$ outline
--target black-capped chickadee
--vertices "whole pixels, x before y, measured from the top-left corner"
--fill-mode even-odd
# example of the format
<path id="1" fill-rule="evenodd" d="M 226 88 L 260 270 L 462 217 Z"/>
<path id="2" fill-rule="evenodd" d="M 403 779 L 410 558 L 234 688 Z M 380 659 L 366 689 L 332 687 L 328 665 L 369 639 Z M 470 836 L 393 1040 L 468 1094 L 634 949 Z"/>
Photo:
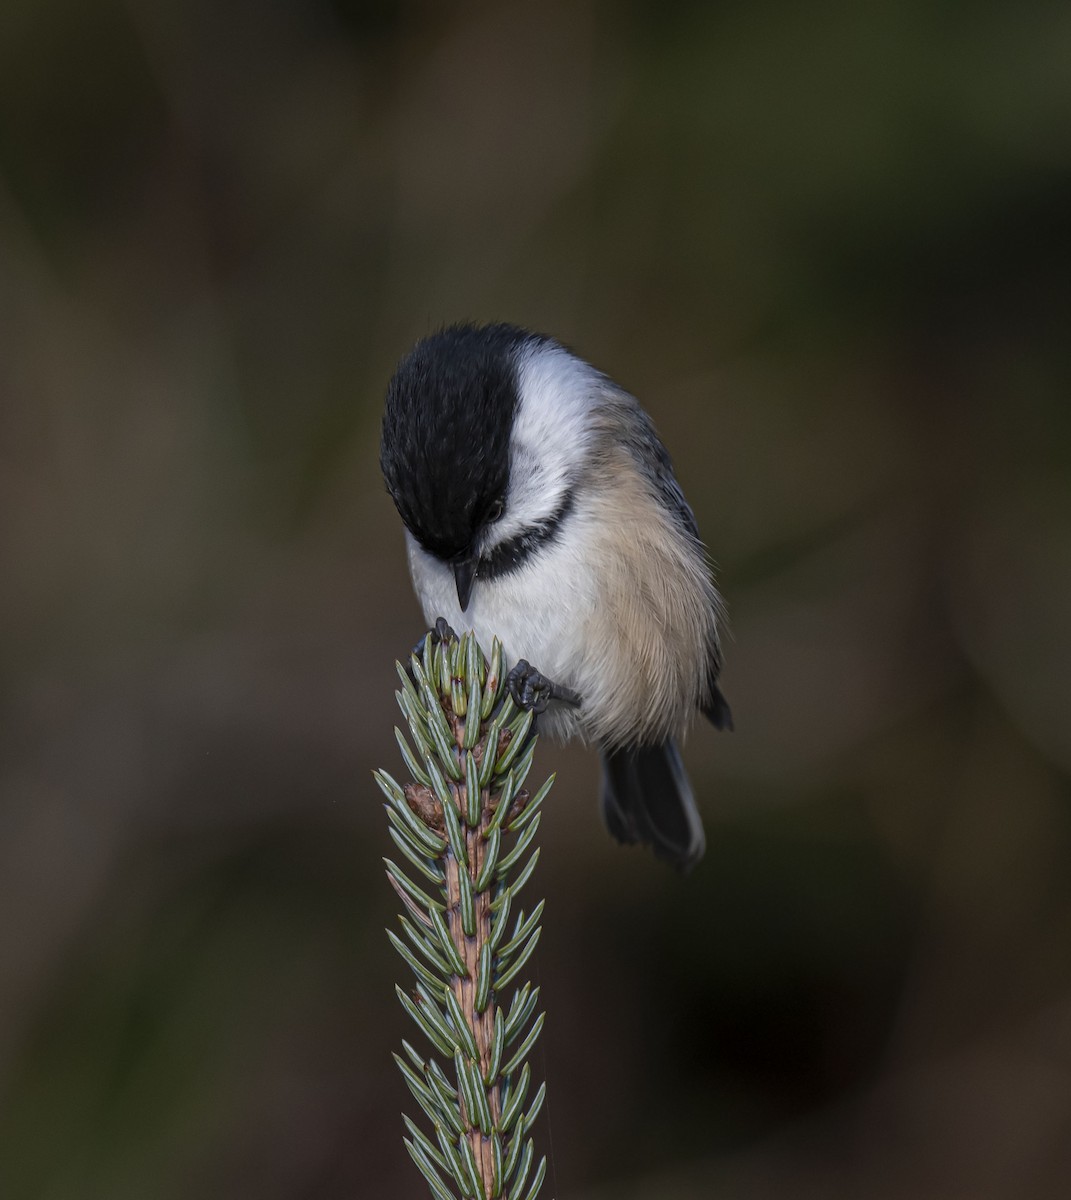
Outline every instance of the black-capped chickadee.
<path id="1" fill-rule="evenodd" d="M 704 831 L 676 744 L 698 708 L 720 729 L 732 728 L 730 709 L 716 684 L 721 665 L 718 631 L 723 611 L 694 518 L 674 475 L 668 455 L 647 414 L 631 395 L 552 338 L 505 324 L 452 326 L 424 339 L 400 362 L 387 389 L 380 459 L 388 490 L 406 526 L 410 571 L 427 623 L 443 617 L 455 630 L 472 629 L 486 647 L 497 634 L 509 659 L 527 659 L 549 705 L 541 720 L 559 738 L 577 735 L 598 745 L 605 763 L 601 806 L 611 834 L 624 843 L 641 842 L 682 869 L 694 865 L 705 849 Z"/>

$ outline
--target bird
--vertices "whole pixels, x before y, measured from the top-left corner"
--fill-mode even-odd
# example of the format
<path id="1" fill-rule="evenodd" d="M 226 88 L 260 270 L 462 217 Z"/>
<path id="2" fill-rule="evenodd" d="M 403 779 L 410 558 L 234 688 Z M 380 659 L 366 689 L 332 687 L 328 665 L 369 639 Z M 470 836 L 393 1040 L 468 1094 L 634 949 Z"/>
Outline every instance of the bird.
<path id="1" fill-rule="evenodd" d="M 426 621 L 473 632 L 484 646 L 496 635 L 512 662 L 511 690 L 540 712 L 540 729 L 561 740 L 575 737 L 598 748 L 602 758 L 601 809 L 610 834 L 622 844 L 642 843 L 683 872 L 694 866 L 706 850 L 703 825 L 678 745 L 697 712 L 722 731 L 733 728 L 732 713 L 719 687 L 725 612 L 698 527 L 651 419 L 633 396 L 554 337 L 506 323 L 457 323 L 428 334 L 401 358 L 388 383 L 381 430 L 380 463 L 386 486 L 404 525 L 411 578 Z"/>

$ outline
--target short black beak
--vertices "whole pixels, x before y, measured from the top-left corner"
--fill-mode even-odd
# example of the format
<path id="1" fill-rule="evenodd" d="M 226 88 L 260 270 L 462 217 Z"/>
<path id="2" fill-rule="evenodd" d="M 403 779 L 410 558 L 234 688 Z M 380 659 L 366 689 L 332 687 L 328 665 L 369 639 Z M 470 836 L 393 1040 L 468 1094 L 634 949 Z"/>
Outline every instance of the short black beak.
<path id="1" fill-rule="evenodd" d="M 467 611 L 471 593 L 477 574 L 477 559 L 473 556 L 456 559 L 452 564 L 459 603 L 462 612 Z"/>

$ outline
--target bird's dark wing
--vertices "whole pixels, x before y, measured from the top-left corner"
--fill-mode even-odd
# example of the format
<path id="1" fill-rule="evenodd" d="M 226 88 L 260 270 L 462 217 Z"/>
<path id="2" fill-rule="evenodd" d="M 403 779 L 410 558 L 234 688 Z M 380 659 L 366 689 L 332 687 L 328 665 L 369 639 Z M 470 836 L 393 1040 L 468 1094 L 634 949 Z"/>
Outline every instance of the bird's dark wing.
<path id="1" fill-rule="evenodd" d="M 676 519 L 683 532 L 696 542 L 701 551 L 705 554 L 694 514 L 675 475 L 670 457 L 647 413 L 634 401 L 632 420 L 625 423 L 627 448 L 645 475 L 651 482 L 663 503 Z"/>
<path id="2" fill-rule="evenodd" d="M 712 677 L 709 683 L 709 690 L 710 698 L 701 710 L 710 722 L 720 731 L 732 731 L 734 727 L 731 709 L 719 687 L 716 682 L 717 673 L 720 669 L 720 656 L 717 656 L 718 662 L 711 672 Z"/>
<path id="3" fill-rule="evenodd" d="M 631 411 L 631 420 L 624 423 L 629 432 L 626 439 L 628 449 L 657 492 L 660 499 L 675 518 L 682 531 L 695 543 L 698 552 L 705 558 L 706 553 L 694 514 L 675 475 L 670 457 L 647 413 L 634 401 L 635 406 Z M 720 650 L 715 642 L 708 663 L 708 702 L 701 708 L 704 714 L 717 729 L 732 731 L 733 727 L 731 709 L 717 684 L 722 665 Z"/>

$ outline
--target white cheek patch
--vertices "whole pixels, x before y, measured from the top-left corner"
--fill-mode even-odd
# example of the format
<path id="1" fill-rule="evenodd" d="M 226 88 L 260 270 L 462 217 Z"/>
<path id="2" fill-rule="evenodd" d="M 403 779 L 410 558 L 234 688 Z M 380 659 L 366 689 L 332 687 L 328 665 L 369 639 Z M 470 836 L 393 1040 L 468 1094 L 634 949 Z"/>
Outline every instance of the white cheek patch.
<path id="1" fill-rule="evenodd" d="M 496 541 L 507 540 L 557 511 L 587 455 L 592 435 L 590 419 L 601 383 L 601 375 L 560 346 L 535 343 L 521 350 L 517 361 L 519 402 L 511 436 L 510 486 L 507 501 L 507 514 L 495 532 Z"/>
<path id="2" fill-rule="evenodd" d="M 534 455 L 527 450 L 512 446 L 511 451 L 511 477 L 506 500 L 504 515 L 486 531 L 481 549 L 486 550 L 529 532 L 533 525 L 554 510 L 548 507 L 548 499 L 542 467 Z"/>

